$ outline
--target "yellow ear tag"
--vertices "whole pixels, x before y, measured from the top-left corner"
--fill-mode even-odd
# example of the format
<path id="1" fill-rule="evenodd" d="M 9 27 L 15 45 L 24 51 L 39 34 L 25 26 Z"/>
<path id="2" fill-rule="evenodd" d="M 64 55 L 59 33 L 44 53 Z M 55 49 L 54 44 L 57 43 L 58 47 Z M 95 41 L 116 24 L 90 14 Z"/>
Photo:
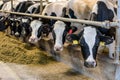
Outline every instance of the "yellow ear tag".
<path id="1" fill-rule="evenodd" d="M 7 21 L 6 23 L 5 21 L 5 25 L 8 25 Z"/>
<path id="2" fill-rule="evenodd" d="M 76 40 L 73 40 L 73 44 L 78 44 L 80 43 Z"/>
<path id="3" fill-rule="evenodd" d="M 105 42 L 100 42 L 100 46 L 105 46 Z"/>

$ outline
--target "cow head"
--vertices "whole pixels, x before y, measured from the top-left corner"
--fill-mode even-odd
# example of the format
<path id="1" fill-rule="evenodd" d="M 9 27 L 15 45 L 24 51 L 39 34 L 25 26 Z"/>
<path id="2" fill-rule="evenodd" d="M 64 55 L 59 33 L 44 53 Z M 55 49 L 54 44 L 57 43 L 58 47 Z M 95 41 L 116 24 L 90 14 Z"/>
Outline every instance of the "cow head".
<path id="1" fill-rule="evenodd" d="M 38 42 L 39 39 L 40 41 L 41 36 L 40 38 L 41 34 L 42 33 L 38 33 L 41 31 L 42 22 L 38 20 L 33 20 L 30 24 L 30 28 L 29 28 L 31 32 L 31 37 L 30 35 L 29 41 L 30 43 L 34 43 Z"/>
<path id="2" fill-rule="evenodd" d="M 9 18 L 10 20 L 10 25 L 11 35 L 16 35 L 14 36 L 19 37 L 21 32 L 21 27 L 19 26 L 20 24 L 20 20 L 16 18 L 17 19 L 13 18 Z"/>
<path id="3" fill-rule="evenodd" d="M 63 49 L 63 45 L 65 41 L 65 37 L 67 33 L 66 29 L 65 31 L 66 25 L 65 23 L 61 21 L 57 21 L 54 25 L 54 27 L 53 32 L 52 32 L 55 45 L 54 46 L 54 50 L 57 51 L 62 51 Z"/>
<path id="4" fill-rule="evenodd" d="M 0 31 L 4 31 L 6 29 L 10 26 L 10 21 L 8 17 L 7 18 L 3 17 L 0 19 Z"/>
<path id="5" fill-rule="evenodd" d="M 21 35 L 24 37 L 28 36 L 30 33 L 30 29 L 29 29 L 31 21 L 32 21 L 32 18 L 28 17 L 23 17 L 21 20 L 20 24 L 21 30 Z"/>
<path id="6" fill-rule="evenodd" d="M 39 20 L 34 20 L 30 23 L 30 27 L 31 35 L 29 39 L 30 44 L 31 43 L 35 43 L 38 42 L 38 39 L 39 41 L 44 33 L 47 37 L 48 33 L 49 35 L 50 29 L 49 23 L 47 26 L 47 24 L 43 24 L 43 22 Z"/>
<path id="7" fill-rule="evenodd" d="M 84 59 L 84 66 L 89 67 L 87 68 L 92 68 L 97 66 L 96 58 L 99 45 L 100 41 L 102 41 L 106 43 L 104 44 L 109 44 L 113 42 L 113 39 L 109 38 L 111 37 L 102 36 L 100 32 L 95 28 L 92 27 L 92 26 L 88 26 L 86 27 L 78 34 L 77 35 L 73 34 L 72 34 L 68 36 L 67 37 L 68 40 L 71 41 L 77 40 L 79 43 L 81 47 L 82 54 Z"/>
<path id="8" fill-rule="evenodd" d="M 58 21 L 57 20 L 53 26 L 54 26 L 52 33 L 54 41 L 54 51 L 62 51 L 63 50 L 63 46 L 66 38 L 67 33 L 70 31 L 70 33 L 72 29 L 72 33 L 76 31 L 77 29 L 75 26 L 74 28 L 72 27 L 71 29 L 70 24 L 69 22 Z"/>

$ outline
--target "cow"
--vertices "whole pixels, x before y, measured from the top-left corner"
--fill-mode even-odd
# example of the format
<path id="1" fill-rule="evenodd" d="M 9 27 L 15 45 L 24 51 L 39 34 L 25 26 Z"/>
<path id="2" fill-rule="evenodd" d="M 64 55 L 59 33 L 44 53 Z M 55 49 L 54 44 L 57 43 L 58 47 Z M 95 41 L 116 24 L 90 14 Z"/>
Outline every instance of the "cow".
<path id="1" fill-rule="evenodd" d="M 88 20 L 89 18 L 89 16 L 91 12 L 93 7 L 96 3 L 98 0 L 91 0 L 93 1 L 89 0 L 69 0 L 67 4 L 67 9 L 71 9 L 74 13 L 74 15 L 75 15 L 77 19 L 81 19 Z M 77 23 L 71 23 L 71 26 L 76 26 L 80 31 L 83 27 L 81 24 Z M 107 0 L 110 2 L 115 6 L 116 4 L 115 5 L 116 1 L 117 0 Z M 105 0 L 103 0 L 103 1 L 104 1 Z"/>
<path id="2" fill-rule="evenodd" d="M 11 11 L 11 1 L 5 3 L 4 4 L 1 9 L 2 10 L 7 11 Z M 13 1 L 13 8 L 15 9 L 20 2 L 18 1 Z M 0 13 L 1 18 L 2 16 L 7 17 L 11 14 L 8 13 Z"/>
<path id="3" fill-rule="evenodd" d="M 41 33 L 43 33 L 47 35 L 50 34 L 48 33 L 52 31 L 52 25 L 56 22 L 54 20 L 46 19 L 37 20 L 39 19 L 32 21 L 31 24 L 30 28 L 32 29 L 32 33 L 29 39 L 30 44 L 31 43 L 35 43 L 39 41 L 37 40 L 40 40 L 41 36 Z M 68 1 L 64 2 L 57 2 L 51 3 L 45 6 L 45 8 L 43 10 L 42 15 L 53 16 L 61 16 L 62 14 L 62 9 L 66 6 L 66 2 Z M 38 27 L 40 28 L 33 27 L 38 25 L 34 24 L 36 23 L 34 22 L 39 22 L 40 24 L 39 25 L 42 25 Z M 40 32 L 41 30 L 42 27 L 42 31 L 43 31 L 45 32 Z M 37 31 L 36 33 L 34 32 Z M 46 30 L 43 30 L 44 29 Z M 38 35 L 40 36 L 37 36 Z"/>
<path id="4" fill-rule="evenodd" d="M 25 36 L 23 37 L 27 36 L 29 33 L 30 35 L 30 32 L 28 28 L 30 27 L 30 22 L 34 20 L 34 18 L 32 17 L 27 17 L 25 16 L 21 18 L 21 22 L 20 25 L 22 29 L 22 31 L 21 32 L 27 33 L 21 36 Z M 28 8 L 25 12 L 25 13 L 34 14 L 39 14 L 40 12 L 40 4 L 38 3 L 36 3 L 34 4 L 29 7 Z M 43 9 L 46 4 L 45 2 L 43 5 Z M 22 34 L 20 33 L 18 33 L 17 31 L 17 35 Z"/>
<path id="5" fill-rule="evenodd" d="M 62 1 L 60 2 L 54 2 L 47 5 L 45 7 L 42 13 L 42 15 L 48 15 L 49 16 L 54 12 L 56 15 L 57 16 L 59 17 L 62 16 L 62 11 L 64 7 L 66 7 L 68 1 Z"/>
<path id="6" fill-rule="evenodd" d="M 54 42 L 54 51 L 59 52 L 63 50 L 63 46 L 66 40 L 66 35 L 69 34 L 73 33 L 78 30 L 77 29 L 75 26 L 71 26 L 71 22 L 60 21 L 58 20 L 59 21 L 54 21 L 53 29 L 52 34 Z M 70 15 L 67 15 L 66 13 L 67 9 L 65 8 L 63 8 L 62 12 L 62 16 L 60 17 L 69 18 L 75 18 L 76 19 L 75 15 L 74 17 L 74 13 L 70 8 L 69 10 L 70 14 L 69 12 Z"/>
<path id="7" fill-rule="evenodd" d="M 26 12 L 28 8 L 29 7 L 35 3 L 31 1 L 22 1 L 24 2 L 20 2 L 16 7 L 14 10 L 16 12 Z"/>
<path id="8" fill-rule="evenodd" d="M 36 3 L 32 5 L 27 9 L 28 10 L 24 13 L 35 14 L 39 14 L 40 12 L 40 3 Z M 42 7 L 43 5 L 43 10 L 47 4 L 48 3 L 43 3 Z"/>
<path id="9" fill-rule="evenodd" d="M 31 30 L 30 25 L 31 21 L 37 20 L 39 18 L 33 17 L 32 17 L 25 16 L 21 17 L 19 26 L 21 27 L 19 27 L 21 31 L 17 31 L 15 34 L 15 35 L 20 37 L 21 36 L 22 37 L 24 42 L 28 41 L 26 39 L 29 35 L 30 33 L 31 35 Z M 40 4 L 38 3 L 36 3 L 32 5 L 28 7 L 28 8 L 25 12 L 25 13 L 32 14 L 39 14 L 40 12 Z M 43 9 L 46 4 L 45 2 L 43 5 Z M 19 30 L 18 28 L 17 30 Z M 30 28 L 30 29 L 29 30 L 29 28 Z"/>
<path id="10" fill-rule="evenodd" d="M 99 29 L 94 27 L 95 26 L 90 25 L 86 25 L 83 29 L 79 34 L 72 34 L 68 36 L 67 37 L 68 40 L 71 41 L 77 40 L 80 44 L 82 53 L 84 60 L 84 66 L 86 66 L 88 68 L 93 68 L 97 66 L 96 58 L 98 49 L 100 42 L 101 41 L 105 43 L 105 45 L 107 45 L 113 43 L 114 43 L 113 35 L 109 36 L 105 34 L 105 31 L 104 34 L 100 31 L 103 31 Z M 116 15 L 114 9 L 114 8 L 109 1 L 105 0 L 98 0 L 94 6 L 92 11 L 91 14 L 90 18 L 91 20 L 100 21 L 106 21 L 104 20 L 113 21 L 115 19 Z M 109 32 L 113 29 L 108 29 L 107 32 Z M 111 52 L 110 53 L 111 55 Z"/>
<path id="11" fill-rule="evenodd" d="M 74 32 L 78 29 L 75 27 L 70 27 L 70 24 L 72 23 L 68 22 L 58 21 L 60 20 L 56 21 L 54 25 L 52 26 L 54 27 L 52 33 L 53 38 L 54 42 L 54 50 L 55 52 L 59 52 L 63 50 L 63 46 L 65 42 L 67 34 L 75 33 Z"/>
<path id="12" fill-rule="evenodd" d="M 23 18 L 18 15 L 9 15 L 12 17 L 10 19 L 11 21 L 12 26 L 11 24 L 10 28 L 12 33 L 11 34 L 16 36 L 19 37 L 21 36 L 22 32 L 25 32 L 21 30 L 25 30 L 27 29 L 23 29 L 23 28 L 25 24 L 22 24 L 23 19 L 22 21 L 22 19 Z M 23 1 L 19 3 L 14 10 L 16 12 L 26 12 L 29 7 L 35 3 L 31 1 Z M 24 8 L 23 9 L 23 7 L 24 7 Z M 24 19 L 24 21 L 25 21 L 25 20 Z M 27 24 L 27 26 L 28 26 L 28 25 Z"/>
<path id="13" fill-rule="evenodd" d="M 10 34 L 13 35 L 18 34 L 16 33 L 21 31 L 20 25 L 19 27 L 20 21 L 21 20 L 17 19 L 9 18 L 9 22 L 10 30 Z M 16 35 L 16 37 L 19 37 L 19 35 Z"/>
<path id="14" fill-rule="evenodd" d="M 109 2 L 105 4 L 105 2 L 103 1 L 99 1 L 96 3 L 98 4 L 94 6 L 92 11 L 91 15 L 90 19 L 91 17 L 91 20 L 98 21 L 103 21 L 107 20 L 111 22 L 112 21 L 116 21 L 117 19 L 116 12 L 115 14 L 114 6 Z M 115 32 L 116 32 L 114 27 L 110 28 L 111 29 L 107 29 L 99 27 L 98 26 L 98 30 L 103 34 L 106 36 L 110 36 L 113 40 L 114 38 L 114 42 L 112 44 L 108 45 L 109 51 L 109 56 L 110 58 L 114 58 L 115 48 Z M 99 9 L 97 9 L 97 5 L 98 6 Z M 104 9 L 104 13 L 103 11 Z M 102 14 L 102 18 L 101 16 Z"/>
<path id="15" fill-rule="evenodd" d="M 9 24 L 9 20 L 10 22 L 9 18 L 10 14 L 6 13 L 0 13 L 0 22 L 1 28 L 0 26 L 0 31 L 2 31 L 8 28 Z M 10 1 L 8 2 L 0 2 L 2 3 L 0 7 L 1 10 L 11 11 L 11 2 Z M 17 5 L 18 4 L 20 3 L 17 1 L 13 1 L 14 6 L 13 7 L 14 9 Z"/>

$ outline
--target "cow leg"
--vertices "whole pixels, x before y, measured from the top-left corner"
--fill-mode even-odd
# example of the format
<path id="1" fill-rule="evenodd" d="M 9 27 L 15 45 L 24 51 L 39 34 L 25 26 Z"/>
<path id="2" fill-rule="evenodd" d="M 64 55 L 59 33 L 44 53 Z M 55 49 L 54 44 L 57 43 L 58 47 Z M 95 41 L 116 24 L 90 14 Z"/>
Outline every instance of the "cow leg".
<path id="1" fill-rule="evenodd" d="M 115 41 L 114 39 L 113 43 L 112 43 L 108 45 L 109 53 L 109 57 L 113 59 L 114 59 L 115 55 Z"/>

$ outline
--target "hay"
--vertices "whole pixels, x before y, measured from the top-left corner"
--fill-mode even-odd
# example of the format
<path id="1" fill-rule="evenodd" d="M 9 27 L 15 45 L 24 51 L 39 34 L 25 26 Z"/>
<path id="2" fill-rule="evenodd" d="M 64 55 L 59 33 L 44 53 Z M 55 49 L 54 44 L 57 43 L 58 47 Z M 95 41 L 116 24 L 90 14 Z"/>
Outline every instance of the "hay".
<path id="1" fill-rule="evenodd" d="M 41 50 L 36 48 L 36 47 L 29 44 L 23 43 L 20 41 L 12 37 L 8 36 L 5 35 L 7 34 L 0 32 L 0 40 L 1 38 L 0 43 L 0 60 L 6 62 L 10 62 L 24 64 L 46 64 L 52 61 L 53 61 L 55 60 L 51 57 L 47 55 L 46 54 L 44 51 L 39 51 Z"/>

